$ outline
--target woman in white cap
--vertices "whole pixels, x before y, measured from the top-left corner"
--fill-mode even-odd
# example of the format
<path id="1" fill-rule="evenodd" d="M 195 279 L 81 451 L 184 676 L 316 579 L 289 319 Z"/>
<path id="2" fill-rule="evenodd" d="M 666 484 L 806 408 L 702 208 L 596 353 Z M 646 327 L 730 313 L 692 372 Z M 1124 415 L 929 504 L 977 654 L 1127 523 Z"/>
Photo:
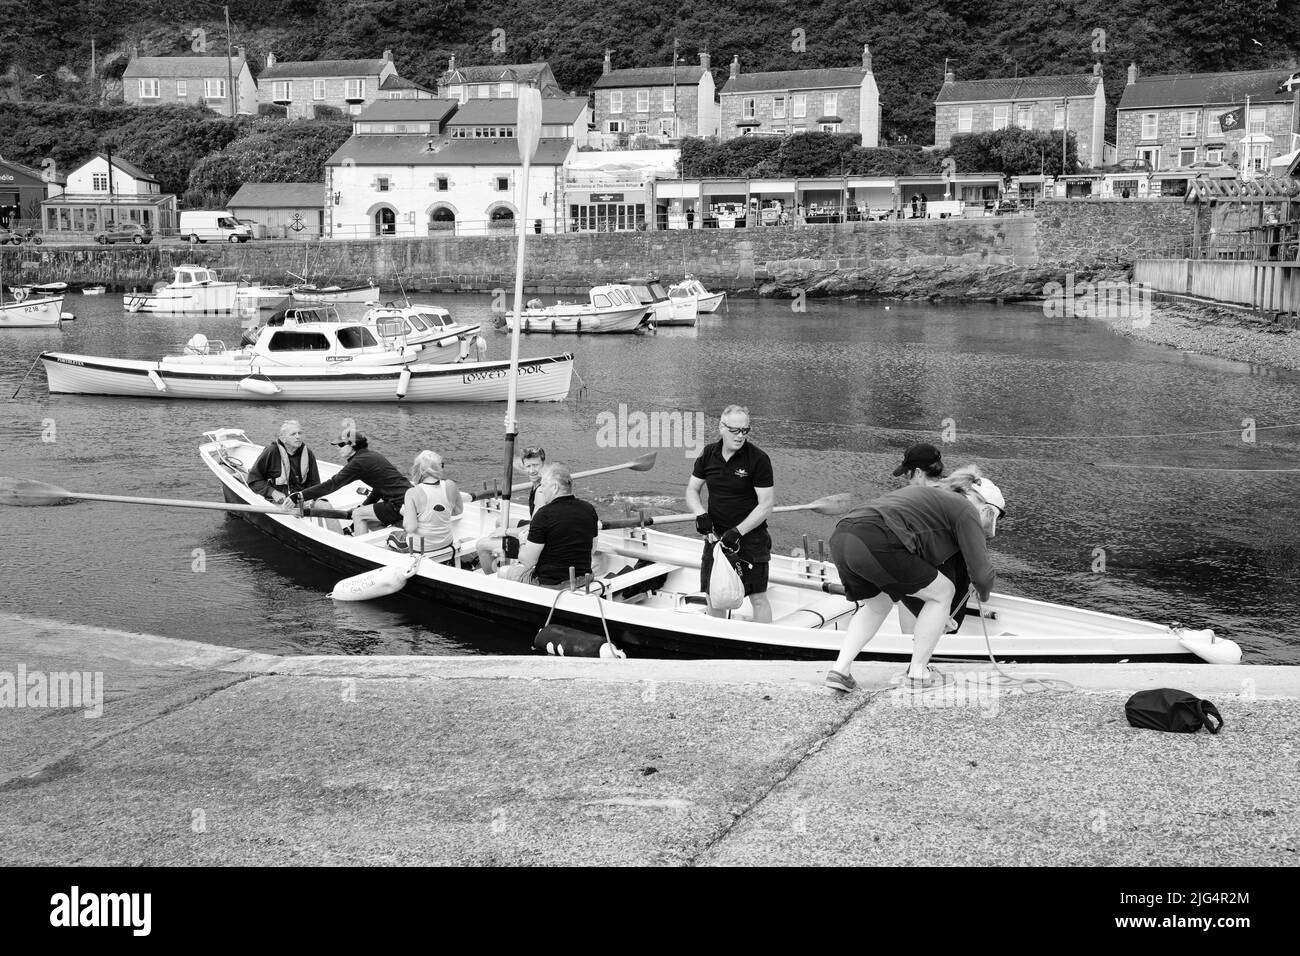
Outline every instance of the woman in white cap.
<path id="1" fill-rule="evenodd" d="M 426 450 L 416 456 L 410 478 L 412 486 L 406 493 L 402 508 L 402 518 L 408 549 L 420 550 L 420 542 L 411 540 L 416 537 L 423 539 L 423 551 L 433 551 L 448 547 L 453 542 L 452 519 L 463 512 L 463 503 L 457 484 L 445 476 L 445 460 L 435 452 Z"/>
<path id="2" fill-rule="evenodd" d="M 837 661 L 827 675 L 826 685 L 838 691 L 851 691 L 857 686 L 850 673 L 852 662 L 876 633 L 896 602 L 909 595 L 923 602 L 915 627 L 912 658 L 905 678 L 909 686 L 919 688 L 941 685 L 945 679 L 928 662 L 946 626 L 956 587 L 938 568 L 959 551 L 964 556 L 972 582 L 982 601 L 988 598 L 995 577 L 985 542 L 995 534 L 997 520 L 1006 510 L 1001 490 L 974 469 L 964 469 L 938 486 L 912 485 L 886 494 L 842 517 L 830 540 L 830 550 L 849 599 L 862 603 L 850 622 Z"/>

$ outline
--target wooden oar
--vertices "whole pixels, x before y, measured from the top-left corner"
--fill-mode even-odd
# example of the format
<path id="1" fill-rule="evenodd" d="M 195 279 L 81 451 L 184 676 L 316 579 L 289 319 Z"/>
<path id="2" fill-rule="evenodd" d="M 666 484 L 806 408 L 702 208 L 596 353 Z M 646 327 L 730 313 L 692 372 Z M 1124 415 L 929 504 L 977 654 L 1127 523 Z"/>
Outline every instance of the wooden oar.
<path id="1" fill-rule="evenodd" d="M 23 506 L 47 506 L 67 503 L 69 499 L 104 501 L 121 503 L 189 508 L 196 509 L 275 514 L 298 514 L 273 504 L 253 505 L 178 499 L 123 496 L 72 492 L 44 482 L 0 476 L 0 505 Z M 350 512 L 309 507 L 301 513 L 308 517 L 348 518 Z"/>
<path id="2" fill-rule="evenodd" d="M 599 542 L 599 549 L 626 557 L 696 569 L 700 568 L 702 562 L 699 554 L 682 554 L 679 550 L 657 549 L 648 546 L 634 538 L 626 543 L 614 544 L 607 540 Z M 820 591 L 830 594 L 843 595 L 845 590 L 841 583 L 819 575 L 803 575 L 773 568 L 769 568 L 769 582 Z"/>
<path id="3" fill-rule="evenodd" d="M 576 479 L 587 478 L 597 475 L 609 473 L 621 470 L 646 471 L 651 469 L 655 463 L 657 452 L 651 452 L 634 460 L 615 465 L 608 466 L 572 473 L 571 478 Z M 497 490 L 490 490 L 473 493 L 471 500 L 480 500 L 500 496 L 501 492 Z M 512 492 L 522 491 L 531 487 L 531 481 L 512 485 Z"/>
<path id="4" fill-rule="evenodd" d="M 813 511 L 820 514 L 832 516 L 842 515 L 850 510 L 852 498 L 850 494 L 842 493 L 824 497 L 805 504 L 773 507 L 773 512 Z M 678 523 L 693 522 L 696 516 L 692 514 L 679 514 L 660 516 L 640 516 L 633 518 L 613 519 L 601 522 L 602 528 L 613 529 Z"/>

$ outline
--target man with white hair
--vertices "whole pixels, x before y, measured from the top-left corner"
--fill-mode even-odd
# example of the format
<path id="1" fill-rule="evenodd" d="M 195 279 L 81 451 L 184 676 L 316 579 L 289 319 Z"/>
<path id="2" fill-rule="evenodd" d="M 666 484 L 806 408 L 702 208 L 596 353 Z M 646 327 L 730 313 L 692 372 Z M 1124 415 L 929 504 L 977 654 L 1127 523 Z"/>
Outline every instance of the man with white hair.
<path id="1" fill-rule="evenodd" d="M 248 485 L 253 491 L 275 503 L 281 502 L 291 494 L 320 481 L 315 455 L 305 446 L 303 428 L 297 420 L 288 420 L 280 427 L 278 440 L 266 447 L 248 472 Z"/>
<path id="2" fill-rule="evenodd" d="M 579 585 L 590 581 L 594 546 L 599 530 L 598 514 L 591 504 L 573 496 L 571 472 L 565 464 L 551 462 L 542 469 L 540 486 L 537 493 L 538 508 L 528 526 L 526 539 L 521 544 L 517 563 L 503 567 L 495 573 L 501 578 L 556 588 L 567 587 L 571 567 Z"/>

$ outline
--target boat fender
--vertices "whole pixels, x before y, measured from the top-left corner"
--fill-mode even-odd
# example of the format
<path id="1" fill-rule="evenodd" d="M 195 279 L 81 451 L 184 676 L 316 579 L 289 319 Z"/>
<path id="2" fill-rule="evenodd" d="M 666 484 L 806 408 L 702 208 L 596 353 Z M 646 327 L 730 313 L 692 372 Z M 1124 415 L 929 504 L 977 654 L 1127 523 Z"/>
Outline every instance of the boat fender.
<path id="1" fill-rule="evenodd" d="M 1232 640 L 1216 637 L 1212 629 L 1188 630 L 1175 627 L 1171 628 L 1177 636 L 1181 646 L 1209 663 L 1218 664 L 1239 664 L 1242 659 L 1242 651 L 1238 644 Z"/>
<path id="2" fill-rule="evenodd" d="M 76 318 L 75 314 L 68 312 L 61 312 L 61 320 L 67 321 L 70 320 L 75 320 Z"/>
<path id="3" fill-rule="evenodd" d="M 238 382 L 238 387 L 258 394 L 271 395 L 278 394 L 281 390 L 274 382 L 263 374 L 246 377 Z"/>
<path id="4" fill-rule="evenodd" d="M 407 393 L 411 377 L 411 371 L 409 367 L 404 367 L 399 375 L 399 379 L 396 391 L 396 397 L 400 399 L 405 398 Z"/>
<path id="5" fill-rule="evenodd" d="M 580 334 L 583 330 L 583 321 L 580 315 L 576 320 L 576 331 Z M 554 331 L 554 327 L 553 325 L 552 331 Z"/>
<path id="6" fill-rule="evenodd" d="M 155 370 L 149 369 L 147 375 L 158 391 L 163 392 L 167 390 L 166 384 Z"/>
<path id="7" fill-rule="evenodd" d="M 595 634 L 564 625 L 556 624 L 549 624 L 540 629 L 534 638 L 533 649 L 555 656 L 582 657 L 625 658 L 625 653 L 606 641 L 603 635 Z"/>
<path id="8" fill-rule="evenodd" d="M 460 344 L 460 348 L 458 361 L 462 362 L 468 360 L 470 344 L 467 340 L 461 340 Z"/>
<path id="9" fill-rule="evenodd" d="M 402 589 L 414 570 L 414 566 L 408 569 L 393 565 L 387 565 L 347 578 L 337 583 L 330 595 L 332 599 L 342 601 L 362 601 L 375 599 L 393 594 Z"/>
<path id="10" fill-rule="evenodd" d="M 201 333 L 196 333 L 187 342 L 183 350 L 188 354 L 203 355 L 208 354 L 210 345 L 209 341 L 205 335 Z"/>

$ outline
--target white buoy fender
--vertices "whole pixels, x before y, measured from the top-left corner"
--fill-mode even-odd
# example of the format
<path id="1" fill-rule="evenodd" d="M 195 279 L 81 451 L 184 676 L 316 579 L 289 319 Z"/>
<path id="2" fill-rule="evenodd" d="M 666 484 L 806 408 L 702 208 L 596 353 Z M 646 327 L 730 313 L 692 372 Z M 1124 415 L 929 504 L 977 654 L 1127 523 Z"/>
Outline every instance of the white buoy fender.
<path id="1" fill-rule="evenodd" d="M 338 582 L 331 593 L 331 598 L 342 601 L 361 601 L 374 599 L 394 594 L 403 588 L 409 576 L 402 567 L 389 565 L 350 577 Z"/>
<path id="2" fill-rule="evenodd" d="M 1232 640 L 1216 637 L 1212 629 L 1190 630 L 1175 629 L 1180 645 L 1190 652 L 1210 663 L 1217 664 L 1239 664 L 1243 656 L 1240 647 Z"/>
<path id="3" fill-rule="evenodd" d="M 151 369 L 147 371 L 147 375 L 158 391 L 163 392 L 167 390 L 166 384 L 155 370 Z"/>
<path id="4" fill-rule="evenodd" d="M 404 367 L 400 373 L 396 393 L 396 397 L 400 399 L 406 396 L 411 377 L 411 372 L 409 367 Z"/>
<path id="5" fill-rule="evenodd" d="M 239 381 L 238 386 L 245 390 L 259 394 L 271 395 L 278 394 L 281 390 L 275 383 L 265 376 L 250 376 Z"/>

